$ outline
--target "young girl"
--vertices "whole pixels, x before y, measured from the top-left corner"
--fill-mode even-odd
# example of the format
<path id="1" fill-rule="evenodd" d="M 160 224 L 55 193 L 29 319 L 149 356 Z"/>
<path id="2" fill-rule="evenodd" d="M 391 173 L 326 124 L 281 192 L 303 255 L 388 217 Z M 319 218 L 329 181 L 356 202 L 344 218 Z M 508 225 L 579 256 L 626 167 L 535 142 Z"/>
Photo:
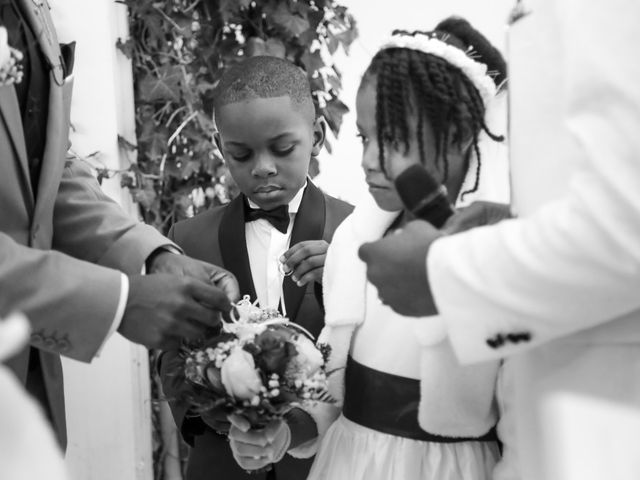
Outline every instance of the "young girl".
<path id="1" fill-rule="evenodd" d="M 318 341 L 331 344 L 330 383 L 336 405 L 316 405 L 306 410 L 316 421 L 318 437 L 288 452 L 296 456 L 318 452 L 308 480 L 488 480 L 499 455 L 494 429 L 497 421 L 495 390 L 498 362 L 460 367 L 440 325 L 435 321 L 400 316 L 379 301 L 376 289 L 367 282 L 364 264 L 356 254 L 362 243 L 382 238 L 409 221 L 391 178 L 410 164 L 421 163 L 446 186 L 452 204 L 466 193 L 478 193 L 482 160 L 480 145 L 482 136 L 497 140 L 485 123 L 485 113 L 506 73 L 504 60 L 485 38 L 462 19 L 447 19 L 429 33 L 396 32 L 373 59 L 365 73 L 357 95 L 357 122 L 364 149 L 362 162 L 372 199 L 359 205 L 336 232 L 326 260 L 324 281 L 326 325 Z"/>

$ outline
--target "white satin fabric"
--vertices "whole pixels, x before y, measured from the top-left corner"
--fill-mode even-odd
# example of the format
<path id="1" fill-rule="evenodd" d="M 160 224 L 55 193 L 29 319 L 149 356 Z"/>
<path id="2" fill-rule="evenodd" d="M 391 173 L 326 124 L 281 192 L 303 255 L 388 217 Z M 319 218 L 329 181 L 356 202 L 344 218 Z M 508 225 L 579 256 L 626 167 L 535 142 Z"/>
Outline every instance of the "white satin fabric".
<path id="1" fill-rule="evenodd" d="M 327 433 L 319 450 L 308 480 L 489 480 L 498 455 L 496 444 L 488 442 L 440 443 L 418 441 L 382 433 L 366 428 L 340 416 Z"/>

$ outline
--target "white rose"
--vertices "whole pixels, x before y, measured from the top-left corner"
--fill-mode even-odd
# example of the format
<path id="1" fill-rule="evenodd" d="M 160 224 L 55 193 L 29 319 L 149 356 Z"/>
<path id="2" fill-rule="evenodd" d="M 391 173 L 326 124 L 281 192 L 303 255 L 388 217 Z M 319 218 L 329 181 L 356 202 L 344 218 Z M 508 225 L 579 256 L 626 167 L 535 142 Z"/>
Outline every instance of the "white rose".
<path id="1" fill-rule="evenodd" d="M 319 370 L 324 365 L 324 359 L 322 354 L 313 342 L 307 337 L 301 334 L 296 340 L 295 344 L 298 354 L 296 358 L 296 363 L 304 370 L 307 375 L 311 376 Z"/>
<path id="2" fill-rule="evenodd" d="M 221 380 L 228 394 L 239 400 L 250 400 L 258 394 L 262 386 L 261 380 L 256 370 L 254 360 L 251 354 L 239 347 L 235 347 L 229 356 L 222 365 L 221 372 Z"/>
<path id="3" fill-rule="evenodd" d="M 238 320 L 241 322 L 248 322 L 252 321 L 256 317 L 260 317 L 262 313 L 262 310 L 251 302 L 248 296 L 244 296 L 242 300 L 238 302 L 235 306 L 238 316 Z"/>

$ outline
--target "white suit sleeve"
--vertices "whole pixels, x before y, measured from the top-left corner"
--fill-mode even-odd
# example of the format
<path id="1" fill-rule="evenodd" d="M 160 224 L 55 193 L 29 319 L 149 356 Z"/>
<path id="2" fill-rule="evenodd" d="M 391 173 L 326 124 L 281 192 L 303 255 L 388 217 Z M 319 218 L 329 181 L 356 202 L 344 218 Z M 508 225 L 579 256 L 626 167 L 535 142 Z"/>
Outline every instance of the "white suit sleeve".
<path id="1" fill-rule="evenodd" d="M 561 46 L 565 49 L 562 75 L 563 119 L 569 139 L 568 158 L 557 158 L 557 162 L 573 161 L 582 166 L 573 176 L 566 197 L 544 207 L 528 218 L 513 220 L 435 241 L 427 258 L 427 268 L 433 294 L 440 313 L 446 317 L 450 337 L 458 355 L 464 361 L 476 361 L 510 354 L 541 342 L 624 316 L 640 308 L 640 108 L 640 63 L 633 52 L 639 30 L 640 3 L 628 0 L 614 0 L 605 4 L 572 0 L 564 3 Z M 491 347 L 487 341 L 499 334 L 528 336 L 531 341 L 507 342 L 500 348 Z"/>

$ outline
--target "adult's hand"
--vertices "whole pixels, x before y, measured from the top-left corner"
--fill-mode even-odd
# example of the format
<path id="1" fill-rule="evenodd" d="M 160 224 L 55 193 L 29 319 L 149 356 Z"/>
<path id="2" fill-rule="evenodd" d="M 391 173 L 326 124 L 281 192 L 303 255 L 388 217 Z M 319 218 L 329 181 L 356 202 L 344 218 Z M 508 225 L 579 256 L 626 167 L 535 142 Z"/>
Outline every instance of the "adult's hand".
<path id="1" fill-rule="evenodd" d="M 477 201 L 466 207 L 458 209 L 455 214 L 450 217 L 445 224 L 442 229 L 446 234 L 451 234 L 460 233 L 476 227 L 495 224 L 506 219 L 512 218 L 510 206 L 506 204 L 482 201 Z"/>
<path id="2" fill-rule="evenodd" d="M 274 420 L 265 427 L 258 430 L 250 429 L 247 421 L 241 417 L 232 414 L 229 418 L 231 425 L 229 433 L 230 444 L 236 463 L 246 470 L 255 470 L 263 468 L 270 464 L 279 462 L 284 456 L 289 447 L 291 440 L 291 432 L 286 422 L 282 420 Z"/>
<path id="3" fill-rule="evenodd" d="M 218 266 L 209 263 L 194 259 L 185 255 L 176 254 L 167 250 L 158 249 L 147 262 L 148 273 L 167 273 L 182 276 L 192 277 L 206 283 L 211 283 L 224 291 L 231 302 L 237 301 L 240 297 L 239 287 L 235 276 L 230 272 Z"/>
<path id="4" fill-rule="evenodd" d="M 329 244 L 323 240 L 311 240 L 300 242 L 291 247 L 284 253 L 280 259 L 283 264 L 286 271 L 292 273 L 292 279 L 298 286 L 302 286 L 312 281 L 321 282 L 326 258 L 326 254 Z"/>
<path id="5" fill-rule="evenodd" d="M 157 273 L 148 275 L 133 275 L 129 277 L 129 293 L 123 318 L 118 330 L 127 339 L 151 348 L 169 349 L 178 347 L 183 339 L 193 340 L 203 337 L 210 328 L 218 329 L 220 322 L 220 312 L 228 312 L 232 306 L 226 293 L 218 287 L 191 277 Z"/>
<path id="6" fill-rule="evenodd" d="M 367 265 L 367 278 L 377 288 L 380 299 L 398 313 L 407 316 L 417 317 L 434 315 L 438 313 L 431 293 L 427 276 L 426 257 L 432 242 L 444 234 L 425 221 L 418 220 L 409 223 L 402 229 L 393 234 L 375 242 L 363 244 L 359 250 L 359 256 Z"/>

